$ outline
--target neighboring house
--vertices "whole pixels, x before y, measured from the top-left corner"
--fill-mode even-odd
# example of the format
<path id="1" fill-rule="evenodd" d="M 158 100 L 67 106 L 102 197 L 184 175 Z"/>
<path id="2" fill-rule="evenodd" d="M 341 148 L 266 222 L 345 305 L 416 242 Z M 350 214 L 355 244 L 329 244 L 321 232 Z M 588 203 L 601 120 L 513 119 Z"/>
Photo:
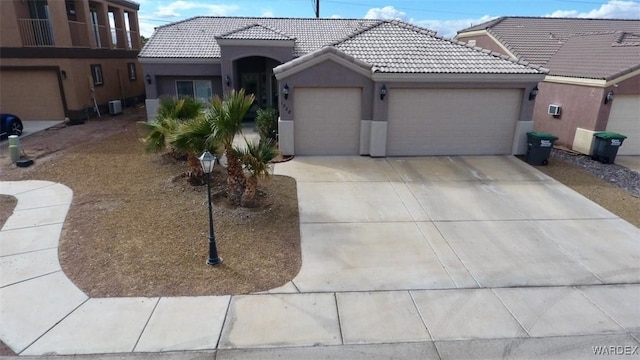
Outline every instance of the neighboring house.
<path id="1" fill-rule="evenodd" d="M 353 155 L 390 156 L 479 154 L 512 154 L 526 151 L 526 132 L 532 129 L 533 101 L 529 101 L 529 93 L 544 76 L 544 70 L 509 60 L 505 57 L 436 36 L 434 32 L 399 21 L 344 19 L 323 19 L 198 17 L 157 28 L 139 56 L 149 80 L 146 87 L 148 116 L 153 119 L 160 96 L 189 95 L 202 99 L 234 89 L 244 88 L 256 95 L 257 107 L 275 106 L 279 108 L 279 146 L 284 155 Z"/>
<path id="2" fill-rule="evenodd" d="M 499 52 L 513 58 L 548 68 L 549 72 L 544 81 L 540 83 L 534 113 L 534 129 L 553 133 L 559 137 L 558 144 L 586 154 L 592 154 L 594 132 L 606 130 L 621 133 L 628 137 L 617 154 L 640 155 L 640 20 L 625 20 L 515 17 L 502 17 L 458 32 L 456 39 L 484 48 Z M 550 112 L 549 105 L 560 105 L 560 114 L 553 116 Z"/>
<path id="3" fill-rule="evenodd" d="M 142 101 L 144 97 L 144 82 L 137 57 L 140 47 L 137 12 L 140 5 L 131 1 L 123 0 L 0 0 L 0 111 L 17 114 L 23 120 L 63 119 L 68 116 L 71 120 L 83 119 L 90 115 L 96 103 L 104 113 L 110 100 L 120 100 L 127 104 Z"/>

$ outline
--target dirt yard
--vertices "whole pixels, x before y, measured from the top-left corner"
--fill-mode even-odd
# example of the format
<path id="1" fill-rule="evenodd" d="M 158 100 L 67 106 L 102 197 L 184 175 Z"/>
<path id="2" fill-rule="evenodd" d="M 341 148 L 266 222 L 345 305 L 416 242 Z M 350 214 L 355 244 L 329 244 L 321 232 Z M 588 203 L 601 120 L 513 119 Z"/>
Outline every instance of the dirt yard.
<path id="1" fill-rule="evenodd" d="M 28 168 L 18 168 L 10 164 L 7 152 L 3 151 L 0 160 L 3 180 L 39 179 L 60 182 L 74 190 L 73 202 L 63 229 L 59 250 L 62 267 L 69 278 L 91 297 L 208 295 L 241 294 L 265 290 L 283 285 L 298 273 L 301 262 L 296 184 L 293 178 L 272 175 L 259 189 L 260 207 L 253 209 L 229 207 L 224 198 L 225 178 L 219 165 L 213 176 L 214 224 L 219 253 L 225 262 L 216 268 L 205 265 L 208 252 L 208 217 L 205 186 L 192 187 L 180 175 L 187 166 L 161 154 L 145 154 L 140 138 L 144 135 L 138 122 L 143 120 L 144 108 L 130 109 L 122 116 L 93 119 L 81 125 L 59 126 L 22 139 L 22 148 L 36 163 Z M 7 213 L 14 205 L 4 200 L 0 203 L 1 213 Z"/>

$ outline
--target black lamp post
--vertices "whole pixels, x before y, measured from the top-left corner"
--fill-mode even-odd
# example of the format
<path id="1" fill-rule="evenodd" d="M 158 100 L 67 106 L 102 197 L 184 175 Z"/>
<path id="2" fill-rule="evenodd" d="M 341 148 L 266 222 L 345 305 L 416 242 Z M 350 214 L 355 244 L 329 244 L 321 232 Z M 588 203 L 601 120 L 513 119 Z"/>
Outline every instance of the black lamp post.
<path id="1" fill-rule="evenodd" d="M 206 150 L 199 159 L 207 180 L 208 207 L 209 213 L 209 255 L 206 263 L 213 266 L 222 263 L 222 259 L 218 255 L 215 241 L 215 237 L 213 223 L 213 218 L 211 196 L 210 175 L 213 169 L 215 163 L 216 157 Z"/>

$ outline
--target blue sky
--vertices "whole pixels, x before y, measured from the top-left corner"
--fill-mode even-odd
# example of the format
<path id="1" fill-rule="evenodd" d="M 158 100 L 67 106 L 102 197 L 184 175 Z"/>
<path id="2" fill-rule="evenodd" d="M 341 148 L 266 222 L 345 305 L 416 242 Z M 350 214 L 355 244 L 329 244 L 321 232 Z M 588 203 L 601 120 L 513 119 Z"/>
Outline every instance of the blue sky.
<path id="1" fill-rule="evenodd" d="M 451 37 L 455 35 L 456 31 L 500 16 L 539 16 L 640 19 L 640 0 L 439 0 L 320 0 L 320 17 L 398 19 L 437 31 L 439 35 Z M 140 3 L 139 19 L 142 35 L 150 37 L 155 27 L 195 16 L 245 16 L 268 17 L 314 17 L 314 0 L 219 0 L 134 0 Z"/>

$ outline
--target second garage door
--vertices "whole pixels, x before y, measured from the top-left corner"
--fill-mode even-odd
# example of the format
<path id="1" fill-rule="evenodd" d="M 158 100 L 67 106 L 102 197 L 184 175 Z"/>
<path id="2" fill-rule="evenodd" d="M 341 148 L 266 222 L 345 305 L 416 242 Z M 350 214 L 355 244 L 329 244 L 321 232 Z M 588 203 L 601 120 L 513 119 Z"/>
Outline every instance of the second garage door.
<path id="1" fill-rule="evenodd" d="M 627 136 L 622 145 L 618 150 L 618 155 L 640 155 L 640 95 L 615 95 L 607 125 L 607 131 L 616 132 Z"/>
<path id="2" fill-rule="evenodd" d="M 516 123 L 519 118 L 522 90 L 514 89 L 391 89 L 389 93 L 389 105 L 387 137 L 387 156 L 443 155 L 484 155 L 511 154 Z"/>
<path id="3" fill-rule="evenodd" d="M 296 155 L 357 155 L 359 151 L 360 125 L 361 118 L 362 96 L 362 88 L 294 88 L 294 146 Z"/>
<path id="4" fill-rule="evenodd" d="M 2 80 L 0 82 L 0 103 L 2 106 L 2 112 L 15 114 L 23 120 L 59 120 L 64 119 L 65 115 L 57 75 L 54 70 L 2 70 L 0 76 Z M 32 86 L 24 86 L 29 83 Z"/>

